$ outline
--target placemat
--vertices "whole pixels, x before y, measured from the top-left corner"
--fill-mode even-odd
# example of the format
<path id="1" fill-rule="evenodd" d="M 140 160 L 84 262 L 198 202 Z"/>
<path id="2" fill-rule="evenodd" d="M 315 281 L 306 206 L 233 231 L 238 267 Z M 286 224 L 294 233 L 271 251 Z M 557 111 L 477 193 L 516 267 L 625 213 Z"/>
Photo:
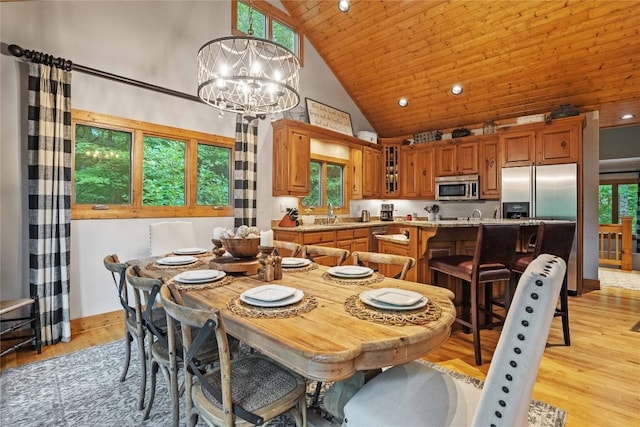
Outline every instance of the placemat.
<path id="1" fill-rule="evenodd" d="M 259 307 L 244 303 L 239 297 L 234 298 L 228 302 L 228 308 L 235 314 L 252 318 L 287 318 L 297 316 L 308 312 L 317 307 L 317 301 L 315 297 L 310 295 L 305 295 L 302 300 L 297 303 L 288 306 L 280 307 Z"/>
<path id="2" fill-rule="evenodd" d="M 189 264 L 181 265 L 162 265 L 158 264 L 154 261 L 148 264 L 143 268 L 153 270 L 170 270 L 193 269 L 202 266 L 206 262 L 202 259 L 198 259 L 194 262 Z"/>
<path id="3" fill-rule="evenodd" d="M 292 268 L 284 267 L 282 269 L 284 274 L 285 273 L 290 273 L 303 272 L 310 271 L 314 270 L 318 268 L 318 264 L 312 262 L 311 264 L 301 267 L 296 267 Z"/>
<path id="4" fill-rule="evenodd" d="M 441 308 L 429 300 L 426 306 L 418 309 L 405 311 L 390 310 L 380 309 L 368 306 L 361 301 L 358 294 L 348 297 L 344 304 L 345 310 L 350 314 L 362 320 L 366 320 L 384 324 L 397 326 L 416 325 L 421 325 L 438 320 L 441 316 Z"/>
<path id="5" fill-rule="evenodd" d="M 186 291 L 199 290 L 224 286 L 229 284 L 233 282 L 235 278 L 228 275 L 223 278 L 218 280 L 201 283 L 189 284 L 177 281 L 173 279 L 170 280 L 169 283 L 173 284 L 175 288 L 181 291 Z"/>
<path id="6" fill-rule="evenodd" d="M 205 252 L 197 254 L 188 254 L 188 256 L 192 256 L 197 258 L 212 257 L 213 255 L 214 254 L 210 251 L 205 251 Z M 171 252 L 165 255 L 166 256 L 177 256 L 175 255 L 181 256 L 181 254 L 176 254 L 175 252 Z"/>
<path id="7" fill-rule="evenodd" d="M 346 278 L 342 278 L 336 277 L 326 272 L 322 274 L 321 278 L 325 281 L 329 283 L 341 285 L 368 285 L 377 283 L 382 281 L 386 278 L 381 273 L 375 272 L 371 275 L 367 277 L 350 279 Z"/>

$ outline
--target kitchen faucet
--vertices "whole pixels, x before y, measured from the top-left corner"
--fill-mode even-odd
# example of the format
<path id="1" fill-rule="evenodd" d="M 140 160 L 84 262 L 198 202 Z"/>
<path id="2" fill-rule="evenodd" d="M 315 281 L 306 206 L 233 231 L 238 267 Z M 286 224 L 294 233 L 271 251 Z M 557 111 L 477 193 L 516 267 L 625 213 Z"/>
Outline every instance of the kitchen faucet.
<path id="1" fill-rule="evenodd" d="M 327 220 L 327 224 L 331 224 L 333 221 L 334 215 L 334 211 L 332 203 L 329 203 L 328 207 Z"/>
<path id="2" fill-rule="evenodd" d="M 482 218 L 482 214 L 480 210 L 479 209 L 475 209 L 472 214 L 471 218 L 475 218 L 476 216 L 476 212 L 478 215 L 478 219 L 480 219 Z"/>

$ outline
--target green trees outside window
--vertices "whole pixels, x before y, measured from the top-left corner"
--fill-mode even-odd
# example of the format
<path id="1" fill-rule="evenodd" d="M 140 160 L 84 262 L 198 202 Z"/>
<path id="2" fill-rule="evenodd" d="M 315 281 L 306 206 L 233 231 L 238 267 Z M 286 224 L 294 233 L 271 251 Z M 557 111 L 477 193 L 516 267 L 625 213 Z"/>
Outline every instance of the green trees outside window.
<path id="1" fill-rule="evenodd" d="M 227 148 L 205 144 L 198 144 L 197 163 L 197 181 L 196 204 L 202 206 L 227 206 L 231 204 L 231 150 Z"/>
<path id="2" fill-rule="evenodd" d="M 302 208 L 317 207 L 327 208 L 330 203 L 335 208 L 340 208 L 345 205 L 344 188 L 345 184 L 344 175 L 344 165 L 324 161 L 312 160 L 310 164 L 310 178 L 311 182 L 309 195 L 303 198 L 301 203 Z"/>
<path id="3" fill-rule="evenodd" d="M 621 222 L 620 218 L 623 216 L 630 216 L 633 218 L 632 223 L 632 231 L 637 229 L 638 183 L 614 183 L 610 184 L 603 184 L 599 185 L 599 224 L 616 224 Z"/>
<path id="4" fill-rule="evenodd" d="M 145 136 L 143 141 L 143 169 L 142 202 L 144 206 L 185 206 L 185 142 L 151 136 Z"/>

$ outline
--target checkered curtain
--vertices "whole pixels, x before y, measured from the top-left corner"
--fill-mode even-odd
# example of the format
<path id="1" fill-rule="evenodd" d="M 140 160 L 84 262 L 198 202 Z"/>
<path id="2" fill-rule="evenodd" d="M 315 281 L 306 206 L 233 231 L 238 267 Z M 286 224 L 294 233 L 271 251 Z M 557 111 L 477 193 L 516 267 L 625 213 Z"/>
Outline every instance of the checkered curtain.
<path id="1" fill-rule="evenodd" d="M 30 294 L 39 296 L 42 329 L 41 333 L 43 343 L 49 345 L 62 341 L 69 342 L 71 337 L 69 301 L 70 251 L 71 153 L 71 72 L 62 70 L 49 65 L 30 63 L 28 84 L 29 92 L 28 127 L 28 161 L 30 280 Z"/>
<path id="2" fill-rule="evenodd" d="M 256 199 L 257 185 L 257 141 L 258 127 L 255 119 L 249 122 L 245 121 L 242 115 L 238 113 L 236 121 L 235 156 L 234 197 L 234 223 L 235 229 L 241 225 L 256 226 L 257 222 L 257 203 Z"/>

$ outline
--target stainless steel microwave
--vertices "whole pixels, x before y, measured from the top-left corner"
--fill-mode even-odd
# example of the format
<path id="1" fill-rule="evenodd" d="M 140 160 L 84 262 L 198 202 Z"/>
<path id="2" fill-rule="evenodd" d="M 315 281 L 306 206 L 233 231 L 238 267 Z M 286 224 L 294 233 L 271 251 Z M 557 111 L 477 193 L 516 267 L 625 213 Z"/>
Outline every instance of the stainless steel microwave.
<path id="1" fill-rule="evenodd" d="M 476 173 L 475 175 L 465 175 L 441 177 L 436 177 L 436 200 L 475 200 L 479 199 L 479 177 Z"/>

